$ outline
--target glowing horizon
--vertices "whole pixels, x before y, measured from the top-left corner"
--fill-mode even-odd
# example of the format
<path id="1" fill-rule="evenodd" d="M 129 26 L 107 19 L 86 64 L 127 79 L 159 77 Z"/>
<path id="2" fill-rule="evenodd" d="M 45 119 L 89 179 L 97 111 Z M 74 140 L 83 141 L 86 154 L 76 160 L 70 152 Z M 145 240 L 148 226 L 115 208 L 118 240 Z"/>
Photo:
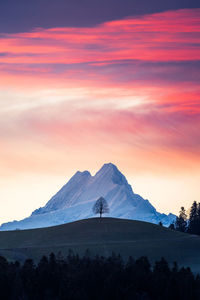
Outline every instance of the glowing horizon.
<path id="1" fill-rule="evenodd" d="M 3 214 L 0 222 L 23 218 L 29 215 L 32 210 L 46 203 L 50 197 L 78 169 L 95 171 L 105 162 L 114 162 L 127 178 L 135 191 L 148 198 L 158 211 L 177 213 L 181 205 L 188 207 L 194 200 L 198 201 L 199 194 L 200 142 L 200 9 L 181 9 L 111 21 L 92 27 L 36 28 L 29 32 L 6 34 L 0 34 L 0 118 L 0 173 L 2 185 L 0 192 L 0 198 L 7 198 L 0 203 Z M 9 208 L 10 204 L 15 208 L 13 213 Z M 36 194 L 33 181 L 39 190 Z M 13 200 L 14 194 L 18 196 Z"/>

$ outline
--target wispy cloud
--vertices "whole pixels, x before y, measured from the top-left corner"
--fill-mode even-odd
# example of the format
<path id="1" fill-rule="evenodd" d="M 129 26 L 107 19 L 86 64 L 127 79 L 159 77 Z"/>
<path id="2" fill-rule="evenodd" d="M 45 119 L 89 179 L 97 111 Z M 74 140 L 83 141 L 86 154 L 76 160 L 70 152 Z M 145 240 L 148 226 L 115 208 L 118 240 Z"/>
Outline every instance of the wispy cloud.
<path id="1" fill-rule="evenodd" d="M 111 151 L 118 161 L 124 157 L 131 158 L 135 152 L 135 163 L 137 163 L 137 155 L 143 159 L 147 153 L 152 153 L 155 161 L 159 156 L 163 161 L 161 168 L 168 163 L 166 153 L 182 163 L 184 160 L 193 164 L 194 160 L 199 161 L 200 147 L 199 143 L 200 139 L 199 133 L 200 93 L 199 83 L 200 77 L 200 9 L 184 9 L 108 22 L 92 28 L 53 28 L 49 29 L 37 28 L 31 32 L 0 35 L 0 67 L 1 87 L 0 92 L 1 102 L 0 123 L 1 145 L 0 153 L 8 165 L 15 159 L 20 161 L 27 156 L 25 165 L 30 167 L 28 163 L 30 154 L 31 168 L 34 168 L 34 162 L 40 161 L 40 168 L 46 168 L 50 159 L 54 159 L 67 149 L 69 158 L 79 151 L 89 160 L 88 147 L 92 149 L 93 155 L 105 156 L 99 148 Z M 15 157 L 19 154 L 20 160 Z"/>
<path id="2" fill-rule="evenodd" d="M 2 35 L 0 39 L 0 47 L 1 51 L 0 62 L 11 64 L 24 64 L 55 63 L 59 64 L 70 63 L 101 62 L 105 63 L 106 61 L 135 60 L 168 61 L 199 60 L 199 43 L 200 9 L 172 11 L 140 17 L 108 22 L 93 28 L 60 28 L 44 29 L 40 28 L 28 33 Z"/>

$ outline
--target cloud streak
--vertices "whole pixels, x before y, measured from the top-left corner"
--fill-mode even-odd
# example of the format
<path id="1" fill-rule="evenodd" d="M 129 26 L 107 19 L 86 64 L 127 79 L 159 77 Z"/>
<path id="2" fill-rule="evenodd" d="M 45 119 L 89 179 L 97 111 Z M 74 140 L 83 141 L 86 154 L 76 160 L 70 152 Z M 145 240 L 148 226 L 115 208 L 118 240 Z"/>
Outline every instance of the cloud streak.
<path id="1" fill-rule="evenodd" d="M 0 39 L 0 50 L 1 48 L 0 62 L 8 64 L 38 64 L 42 63 L 71 64 L 94 62 L 104 62 L 125 60 L 158 61 L 183 61 L 198 60 L 200 53 L 199 45 L 200 9 L 194 9 L 186 10 L 172 11 L 152 15 L 148 15 L 140 17 L 108 22 L 93 28 L 67 28 L 35 29 L 35 31 L 27 33 L 11 34 L 2 35 Z"/>
<path id="2" fill-rule="evenodd" d="M 34 31 L 14 34 L 4 34 L 0 36 L 0 42 L 1 110 L 0 132 L 2 139 L 2 149 L 9 148 L 12 157 L 12 148 L 26 148 L 27 152 L 32 153 L 35 147 L 36 158 L 40 156 L 36 148 L 41 146 L 45 152 L 47 147 L 58 148 L 55 155 L 67 148 L 70 153 L 76 152 L 77 144 L 89 159 L 85 150 L 90 144 L 95 153 L 102 153 L 93 145 L 101 144 L 102 149 L 113 148 L 118 149 L 117 154 L 122 150 L 123 155 L 131 156 L 134 151 L 158 153 L 162 157 L 168 153 L 174 153 L 177 159 L 178 155 L 184 159 L 193 161 L 199 154 L 199 126 L 200 98 L 199 86 L 200 54 L 200 9 L 184 9 L 108 22 L 89 28 L 53 28 L 49 29 L 37 28 Z"/>

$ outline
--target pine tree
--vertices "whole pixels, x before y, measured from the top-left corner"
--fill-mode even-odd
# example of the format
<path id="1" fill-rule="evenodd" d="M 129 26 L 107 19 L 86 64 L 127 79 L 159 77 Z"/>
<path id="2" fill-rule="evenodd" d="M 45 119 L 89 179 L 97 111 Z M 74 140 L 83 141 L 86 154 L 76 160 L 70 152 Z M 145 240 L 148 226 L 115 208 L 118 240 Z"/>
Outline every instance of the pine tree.
<path id="1" fill-rule="evenodd" d="M 181 232 L 186 232 L 187 228 L 187 217 L 186 212 L 184 207 L 181 207 L 181 211 L 180 209 L 179 215 L 176 219 L 175 224 L 175 229 Z"/>
<path id="2" fill-rule="evenodd" d="M 172 230 L 175 230 L 175 226 L 174 223 L 171 223 L 168 228 Z"/>
<path id="3" fill-rule="evenodd" d="M 200 203 L 196 204 L 198 203 L 195 201 L 194 201 L 191 207 L 190 212 L 189 221 L 188 232 L 193 234 L 197 234 L 200 235 Z"/>
<path id="4" fill-rule="evenodd" d="M 191 222 L 195 220 L 197 216 L 198 208 L 197 202 L 195 201 L 194 201 L 191 207 L 190 212 L 189 221 Z"/>
<path id="5" fill-rule="evenodd" d="M 198 203 L 197 210 L 197 217 L 200 218 L 200 203 Z"/>

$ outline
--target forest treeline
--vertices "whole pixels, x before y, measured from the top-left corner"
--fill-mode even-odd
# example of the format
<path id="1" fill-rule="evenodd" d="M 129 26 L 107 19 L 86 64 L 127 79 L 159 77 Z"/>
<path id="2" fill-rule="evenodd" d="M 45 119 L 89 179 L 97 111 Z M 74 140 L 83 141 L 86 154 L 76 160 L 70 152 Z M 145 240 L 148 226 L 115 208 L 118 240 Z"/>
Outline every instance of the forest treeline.
<path id="1" fill-rule="evenodd" d="M 187 217 L 186 211 L 184 207 L 181 207 L 181 209 L 179 213 L 179 215 L 176 219 L 176 221 L 169 226 L 169 228 L 174 229 L 181 232 L 185 232 L 193 234 L 200 235 L 200 203 L 198 203 L 195 201 L 194 201 L 190 209 L 189 217 L 188 215 Z"/>
<path id="2" fill-rule="evenodd" d="M 4 257 L 0 257 L 0 298 L 4 300 L 77 300 L 109 300 L 113 299 L 118 300 L 180 300 L 193 300 L 200 299 L 200 276 L 193 274 L 189 268 L 179 268 L 175 262 L 172 267 L 168 265 L 167 261 L 163 258 L 152 266 L 146 257 L 142 257 L 136 260 L 130 257 L 125 263 L 121 257 L 114 254 L 107 258 L 99 256 L 91 258 L 88 252 L 82 257 L 69 252 L 68 256 L 64 259 L 60 254 L 56 256 L 53 253 L 48 257 L 43 256 L 37 266 L 31 259 L 27 259 L 22 265 L 18 262 L 8 262 Z"/>

